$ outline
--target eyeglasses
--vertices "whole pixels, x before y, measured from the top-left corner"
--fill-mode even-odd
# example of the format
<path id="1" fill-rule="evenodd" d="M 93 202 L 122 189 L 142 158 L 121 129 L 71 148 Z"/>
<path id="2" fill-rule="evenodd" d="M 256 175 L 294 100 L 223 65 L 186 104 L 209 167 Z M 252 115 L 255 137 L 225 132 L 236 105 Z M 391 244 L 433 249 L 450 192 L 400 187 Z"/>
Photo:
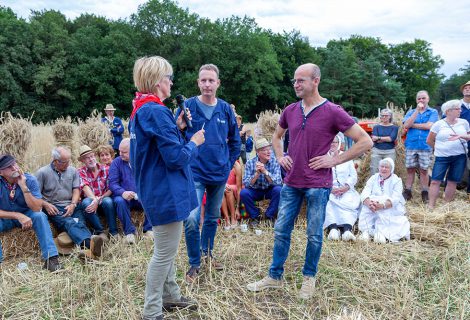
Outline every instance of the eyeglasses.
<path id="1" fill-rule="evenodd" d="M 60 164 L 67 164 L 71 161 L 69 160 L 71 159 L 65 160 L 56 159 L 56 161 Z"/>
<path id="2" fill-rule="evenodd" d="M 174 75 L 165 75 L 165 77 L 166 77 L 171 81 L 175 80 L 174 79 Z"/>
<path id="3" fill-rule="evenodd" d="M 298 84 L 302 84 L 306 81 L 310 79 L 314 79 L 312 76 L 311 78 L 307 78 L 291 79 L 290 81 L 292 85 L 295 85 L 296 83 Z"/>
<path id="4" fill-rule="evenodd" d="M 381 114 L 380 117 L 382 117 L 391 116 L 389 114 Z"/>

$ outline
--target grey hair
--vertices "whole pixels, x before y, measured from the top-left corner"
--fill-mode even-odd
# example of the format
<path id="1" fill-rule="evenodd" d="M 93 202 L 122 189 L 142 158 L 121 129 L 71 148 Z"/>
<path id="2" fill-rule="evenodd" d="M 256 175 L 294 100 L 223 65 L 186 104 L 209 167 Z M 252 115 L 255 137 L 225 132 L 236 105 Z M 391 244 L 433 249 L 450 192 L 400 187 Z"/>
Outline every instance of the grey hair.
<path id="1" fill-rule="evenodd" d="M 393 114 L 392 110 L 388 108 L 385 108 L 381 110 L 380 114 L 383 115 L 381 114 L 386 114 L 390 115 L 390 123 L 394 122 L 393 121 Z"/>
<path id="2" fill-rule="evenodd" d="M 441 106 L 441 110 L 443 114 L 446 114 L 447 111 L 453 108 L 457 108 L 456 107 L 460 108 L 461 106 L 461 102 L 462 101 L 454 99 L 456 100 L 451 100 L 446 102 Z"/>
<path id="3" fill-rule="evenodd" d="M 416 97 L 417 99 L 418 95 L 420 95 L 421 93 L 425 93 L 429 99 L 429 95 L 428 91 L 425 90 L 421 90 L 417 92 Z"/>
<path id="4" fill-rule="evenodd" d="M 64 152 L 64 151 L 69 155 L 71 155 L 71 151 L 70 150 L 67 146 L 61 146 L 63 145 L 59 146 L 58 146 L 52 149 L 51 155 L 53 160 L 59 160 L 61 157 L 62 152 Z"/>

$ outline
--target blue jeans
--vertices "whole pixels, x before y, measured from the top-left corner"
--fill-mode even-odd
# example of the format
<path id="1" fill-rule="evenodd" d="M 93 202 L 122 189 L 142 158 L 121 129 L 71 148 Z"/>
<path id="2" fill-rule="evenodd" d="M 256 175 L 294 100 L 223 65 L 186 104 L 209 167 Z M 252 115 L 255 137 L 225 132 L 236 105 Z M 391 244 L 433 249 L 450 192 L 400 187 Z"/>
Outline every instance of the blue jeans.
<path id="1" fill-rule="evenodd" d="M 113 200 L 109 197 L 104 197 L 96 212 L 90 213 L 84 211 L 85 219 L 91 226 L 94 230 L 94 234 L 99 234 L 104 232 L 104 229 L 99 219 L 98 214 L 99 209 L 101 209 L 106 219 L 109 229 L 109 233 L 112 235 L 116 235 L 118 234 L 116 217 L 116 213 L 114 207 Z M 83 210 L 90 205 L 93 200 L 90 198 L 85 198 L 81 204 Z"/>
<path id="2" fill-rule="evenodd" d="M 32 226 L 36 234 L 40 247 L 42 254 L 42 258 L 45 260 L 51 257 L 57 256 L 58 252 L 54 242 L 52 234 L 48 220 L 47 215 L 42 212 L 34 212 L 31 210 L 24 212 L 23 214 L 29 217 L 32 221 Z M 21 228 L 21 224 L 18 220 L 14 219 L 0 219 L 0 233 L 10 230 L 16 227 Z M 0 263 L 3 259 L 1 244 L 0 243 Z"/>
<path id="3" fill-rule="evenodd" d="M 467 158 L 466 154 L 460 154 L 460 155 L 441 157 L 435 156 L 435 162 L 433 167 L 431 180 L 438 181 L 443 181 L 447 173 L 447 180 L 453 182 L 460 183 L 465 169 Z"/>
<path id="4" fill-rule="evenodd" d="M 54 216 L 49 216 L 49 219 L 58 231 L 61 232 L 66 231 L 67 233 L 75 244 L 80 245 L 87 239 L 91 239 L 91 234 L 89 230 L 86 226 L 86 224 L 83 213 L 84 213 L 82 206 L 78 205 L 75 209 L 72 215 L 68 217 L 62 217 L 65 212 L 65 207 L 59 206 L 54 206 L 59 210 L 59 214 Z M 78 218 L 78 221 L 74 220 Z"/>
<path id="5" fill-rule="evenodd" d="M 276 185 L 263 190 L 264 189 L 245 188 L 241 190 L 240 195 L 241 201 L 245 206 L 247 212 L 252 219 L 257 219 L 260 214 L 259 208 L 255 206 L 255 202 L 260 200 L 267 199 L 271 200 L 268 208 L 265 213 L 266 218 L 270 219 L 274 219 L 277 214 L 279 203 L 280 194 L 282 187 Z"/>
<path id="6" fill-rule="evenodd" d="M 132 234 L 136 233 L 136 229 L 131 219 L 131 209 L 138 209 L 143 210 L 142 206 L 140 202 L 134 199 L 129 201 L 124 199 L 122 196 L 115 196 L 113 199 L 116 210 L 117 216 L 121 222 L 123 230 L 125 235 Z M 145 214 L 145 218 L 143 228 L 144 233 L 145 232 L 153 229 L 150 221 Z"/>
<path id="7" fill-rule="evenodd" d="M 331 188 L 295 188 L 284 185 L 281 191 L 281 194 L 278 217 L 274 229 L 274 237 L 273 260 L 269 272 L 270 278 L 281 280 L 284 269 L 284 264 L 287 258 L 290 248 L 291 234 L 294 227 L 295 220 L 299 213 L 304 197 L 307 199 L 307 245 L 304 266 L 302 272 L 304 276 L 313 277 L 317 274 L 317 268 L 321 253 L 326 206 L 329 199 Z"/>
<path id="8" fill-rule="evenodd" d="M 219 185 L 207 185 L 199 182 L 195 182 L 195 187 L 197 195 L 199 206 L 191 211 L 190 215 L 184 223 L 186 244 L 189 263 L 191 266 L 200 267 L 201 257 L 201 249 L 204 255 L 211 254 L 213 249 L 215 236 L 220 216 L 220 211 L 225 189 L 225 184 Z M 200 218 L 200 209 L 205 190 L 206 192 L 206 202 L 204 219 L 201 233 L 199 228 Z"/>

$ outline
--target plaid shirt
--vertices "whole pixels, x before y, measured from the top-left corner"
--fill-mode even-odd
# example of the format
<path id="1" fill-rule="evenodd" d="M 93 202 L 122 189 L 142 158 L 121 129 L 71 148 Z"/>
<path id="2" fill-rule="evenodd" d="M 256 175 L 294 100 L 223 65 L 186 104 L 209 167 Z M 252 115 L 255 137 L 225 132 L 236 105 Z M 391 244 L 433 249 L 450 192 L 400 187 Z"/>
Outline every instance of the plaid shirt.
<path id="1" fill-rule="evenodd" d="M 274 156 L 271 157 L 269 161 L 264 165 L 269 174 L 272 180 L 272 184 L 268 182 L 264 174 L 260 174 L 257 179 L 255 183 L 251 186 L 251 182 L 256 172 L 256 162 L 260 160 L 258 158 L 256 155 L 255 157 L 246 162 L 245 169 L 243 180 L 243 183 L 246 188 L 260 189 L 262 190 L 266 189 L 275 185 L 281 185 L 282 183 L 281 171 L 280 166 Z"/>
<path id="2" fill-rule="evenodd" d="M 96 179 L 91 171 L 85 166 L 78 169 L 78 171 L 80 178 L 80 189 L 82 193 L 82 197 L 85 197 L 83 190 L 83 186 L 89 186 L 93 191 L 96 196 L 102 196 L 109 188 L 109 181 L 108 177 L 109 175 L 109 165 L 104 165 L 97 163 L 98 173 Z"/>

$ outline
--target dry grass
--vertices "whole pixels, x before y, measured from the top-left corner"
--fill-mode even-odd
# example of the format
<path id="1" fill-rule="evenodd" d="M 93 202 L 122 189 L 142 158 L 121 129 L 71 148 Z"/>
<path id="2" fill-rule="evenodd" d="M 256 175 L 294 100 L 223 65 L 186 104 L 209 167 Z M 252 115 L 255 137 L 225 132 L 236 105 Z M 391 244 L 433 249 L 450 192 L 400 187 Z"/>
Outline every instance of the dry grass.
<path id="1" fill-rule="evenodd" d="M 184 310 L 166 315 L 170 319 L 327 319 L 335 320 L 358 319 L 470 319 L 470 216 L 465 194 L 458 191 L 458 199 L 450 204 L 439 203 L 434 211 L 428 212 L 416 198 L 406 204 L 412 225 L 412 240 L 397 244 L 377 245 L 373 243 L 360 243 L 324 242 L 317 278 L 317 288 L 314 297 L 308 302 L 298 300 L 296 296 L 302 280 L 302 270 L 306 240 L 304 219 L 299 220 L 292 234 L 291 252 L 285 265 L 285 288 L 254 294 L 244 289 L 247 283 L 261 279 L 267 272 L 272 257 L 273 231 L 264 225 L 262 236 L 256 236 L 253 232 L 225 231 L 219 229 L 216 241 L 216 255 L 227 267 L 218 273 L 205 267 L 196 285 L 188 286 L 182 281 L 187 267 L 187 260 L 184 238 L 177 257 L 177 278 L 184 294 L 199 301 L 198 313 Z M 32 257 L 27 250 L 18 250 L 15 257 L 5 251 L 6 260 L 0 266 L 0 319 L 140 319 L 143 302 L 146 267 L 152 252 L 152 244 L 141 240 L 134 246 L 127 246 L 121 243 L 110 243 L 100 263 L 83 265 L 73 256 L 62 259 L 66 267 L 66 271 L 55 275 L 42 270 L 38 251 Z M 42 149 L 30 153 L 36 155 L 46 153 L 47 157 L 26 158 L 36 160 L 37 168 L 49 161 L 50 149 L 54 144 L 50 127 L 34 126 L 33 147 Z M 31 237 L 18 230 L 15 246 L 22 247 L 32 243 Z M 28 264 L 28 270 L 20 271 L 16 267 L 22 260 Z M 1 236 L 4 242 L 12 239 L 10 233 Z M 9 244 L 3 249 L 11 250 Z"/>
<path id="2" fill-rule="evenodd" d="M 91 149 L 95 149 L 101 145 L 107 145 L 113 138 L 111 134 L 107 125 L 101 122 L 101 114 L 94 110 L 90 116 L 84 121 L 79 120 L 77 133 L 78 135 L 78 140 L 80 145 L 88 145 Z"/>

